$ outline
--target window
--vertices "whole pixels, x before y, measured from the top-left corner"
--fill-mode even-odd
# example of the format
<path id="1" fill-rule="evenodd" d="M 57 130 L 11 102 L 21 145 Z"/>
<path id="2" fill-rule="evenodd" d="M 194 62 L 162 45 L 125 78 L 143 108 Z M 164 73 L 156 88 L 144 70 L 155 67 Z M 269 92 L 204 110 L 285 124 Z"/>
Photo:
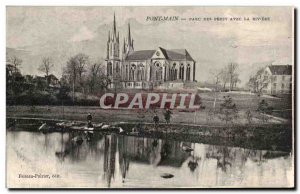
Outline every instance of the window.
<path id="1" fill-rule="evenodd" d="M 154 71 L 154 75 L 153 75 L 155 80 L 162 80 L 162 68 L 160 63 L 158 62 L 157 61 L 154 65 L 153 70 Z"/>
<path id="2" fill-rule="evenodd" d="M 112 63 L 110 62 L 108 62 L 107 67 L 107 76 L 111 76 L 112 74 Z"/>
<path id="3" fill-rule="evenodd" d="M 156 80 L 162 80 L 162 67 L 157 67 L 156 72 Z"/>
<path id="4" fill-rule="evenodd" d="M 285 79 L 285 76 L 282 76 L 282 81 L 286 80 Z"/>
<path id="5" fill-rule="evenodd" d="M 145 70 L 144 65 L 141 69 L 141 79 L 142 81 L 145 80 Z"/>
<path id="6" fill-rule="evenodd" d="M 137 80 L 140 81 L 144 80 L 144 66 L 141 62 L 141 64 L 139 64 L 137 74 Z"/>
<path id="7" fill-rule="evenodd" d="M 128 80 L 128 76 L 129 70 L 128 65 L 126 65 L 125 72 L 125 80 Z"/>
<path id="8" fill-rule="evenodd" d="M 190 78 L 190 64 L 188 64 L 187 67 L 186 76 L 186 80 L 188 80 L 189 82 Z"/>
<path id="9" fill-rule="evenodd" d="M 184 77 L 184 66 L 182 63 L 180 66 L 179 75 L 179 79 L 182 79 L 183 81 Z"/>
<path id="10" fill-rule="evenodd" d="M 129 76 L 129 80 L 134 81 L 135 79 L 135 75 L 136 65 L 134 64 L 132 64 L 130 70 Z"/>
<path id="11" fill-rule="evenodd" d="M 282 83 L 281 88 L 284 89 L 285 85 L 283 84 Z"/>
<path id="12" fill-rule="evenodd" d="M 276 89 L 277 84 L 275 82 L 273 85 L 273 89 L 277 90 Z"/>
<path id="13" fill-rule="evenodd" d="M 116 73 L 119 73 L 120 71 L 119 63 L 117 61 L 116 63 Z"/>
<path id="14" fill-rule="evenodd" d="M 176 63 L 173 63 L 173 65 L 171 69 L 171 81 L 178 79 L 177 78 L 177 72 L 176 67 Z"/>
<path id="15" fill-rule="evenodd" d="M 273 82 L 276 82 L 277 80 L 277 76 L 273 76 L 272 79 L 273 77 Z"/>

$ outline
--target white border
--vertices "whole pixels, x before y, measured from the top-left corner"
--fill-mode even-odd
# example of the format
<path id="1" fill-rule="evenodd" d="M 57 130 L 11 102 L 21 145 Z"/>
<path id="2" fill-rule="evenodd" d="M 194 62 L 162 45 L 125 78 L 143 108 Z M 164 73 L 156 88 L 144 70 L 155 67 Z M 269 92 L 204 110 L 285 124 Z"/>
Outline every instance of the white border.
<path id="1" fill-rule="evenodd" d="M 196 6 L 291 6 L 300 7 L 300 0 L 275 0 L 271 1 L 263 0 L 240 1 L 236 0 L 230 0 L 226 1 L 218 0 L 203 1 L 187 0 L 150 0 L 146 1 L 130 0 L 123 1 L 121 0 L 108 0 L 104 1 L 94 0 L 68 0 L 25 0 L 5 0 L 0 2 L 0 41 L 1 45 L 0 50 L 0 60 L 2 64 L 0 74 L 0 91 L 1 89 L 0 98 L 0 105 L 1 103 L 0 114 L 1 119 L 0 122 L 1 126 L 0 143 L 0 167 L 1 171 L 0 182 L 0 189 L 1 193 L 6 193 L 10 192 L 5 188 L 5 181 L 6 177 L 5 174 L 6 170 L 5 163 L 5 144 L 6 134 L 5 117 L 6 103 L 5 101 L 6 97 L 5 82 L 6 84 L 5 73 L 5 59 L 6 31 L 5 27 L 6 21 L 6 12 L 5 10 L 7 5 L 18 5 L 37 6 L 35 5 L 44 6 L 113 6 L 178 6 L 183 5 Z M 162 193 L 166 191 L 151 191 L 154 193 Z M 297 80 L 297 86 L 296 91 L 298 91 L 300 86 Z M 60 193 L 64 191 L 47 191 L 50 192 Z M 298 130 L 296 139 L 300 140 L 299 139 L 299 132 Z M 299 150 L 297 146 L 297 155 L 299 158 Z M 299 26 L 299 20 L 297 17 L 297 26 Z M 299 68 L 297 68 L 297 73 L 299 76 Z M 299 56 L 299 50 L 295 54 Z M 300 116 L 297 113 L 297 121 Z M 113 191 L 109 193 L 114 193 L 118 191 Z M 87 192 L 85 191 L 80 191 L 80 193 Z M 214 191 L 211 193 L 215 193 L 219 191 Z M 288 191 L 279 191 L 282 192 L 290 192 Z M 297 100 L 299 103 L 299 95 Z M 299 169 L 299 165 L 297 165 L 297 169 Z M 29 191 L 35 193 L 37 191 Z M 251 191 L 256 193 L 259 191 Z M 298 182 L 295 184 L 299 186 Z M 128 192 L 133 192 L 131 191 L 125 191 Z M 244 192 L 240 190 L 239 192 Z M 298 14 L 299 16 L 299 9 Z M 298 173 L 294 174 L 297 175 Z"/>

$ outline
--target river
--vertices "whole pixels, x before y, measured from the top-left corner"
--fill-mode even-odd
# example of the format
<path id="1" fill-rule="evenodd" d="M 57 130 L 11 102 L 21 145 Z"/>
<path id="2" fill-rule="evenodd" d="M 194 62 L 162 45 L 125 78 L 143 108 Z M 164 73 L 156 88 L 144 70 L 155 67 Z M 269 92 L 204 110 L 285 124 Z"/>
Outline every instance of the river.
<path id="1" fill-rule="evenodd" d="M 254 150 L 237 147 L 230 147 L 188 142 L 181 142 L 165 139 L 158 139 L 112 134 L 94 133 L 89 135 L 74 133 L 53 133 L 43 134 L 38 132 L 16 131 L 7 131 L 7 185 L 17 187 L 50 187 L 97 188 L 151 188 L 192 187 L 281 187 L 292 186 L 294 173 L 293 166 L 293 157 L 290 153 L 273 150 Z M 50 175 L 45 178 L 21 178 L 30 175 Z M 82 144 L 71 140 L 78 135 L 84 137 Z M 174 177 L 164 177 L 170 175 Z"/>

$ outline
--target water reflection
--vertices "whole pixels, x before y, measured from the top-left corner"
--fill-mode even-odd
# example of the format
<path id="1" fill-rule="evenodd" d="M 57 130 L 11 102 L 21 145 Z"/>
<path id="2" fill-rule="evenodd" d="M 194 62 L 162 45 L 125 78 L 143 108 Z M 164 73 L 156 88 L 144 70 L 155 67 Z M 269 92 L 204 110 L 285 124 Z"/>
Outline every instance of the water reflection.
<path id="1" fill-rule="evenodd" d="M 78 187 L 82 186 L 89 187 L 191 187 L 254 186 L 281 186 L 288 185 L 289 179 L 293 174 L 291 154 L 289 153 L 263 150 L 253 150 L 234 147 L 219 146 L 169 140 L 111 134 L 92 133 L 88 134 L 83 132 L 59 133 L 52 133 L 44 135 L 39 133 L 27 132 L 7 132 L 8 152 L 8 165 L 14 154 L 21 154 L 29 160 L 25 163 L 27 167 L 26 173 L 37 173 L 29 166 L 34 166 L 34 169 L 41 168 L 45 163 L 51 166 L 51 171 L 59 174 L 63 177 L 63 181 L 52 182 L 57 186 L 66 186 L 67 184 Z M 162 179 L 160 175 L 164 173 L 169 173 L 175 176 L 168 180 Z M 24 165 L 23 163 L 18 164 L 18 161 L 12 161 L 16 167 Z M 77 142 L 78 138 L 82 138 L 83 142 Z"/>

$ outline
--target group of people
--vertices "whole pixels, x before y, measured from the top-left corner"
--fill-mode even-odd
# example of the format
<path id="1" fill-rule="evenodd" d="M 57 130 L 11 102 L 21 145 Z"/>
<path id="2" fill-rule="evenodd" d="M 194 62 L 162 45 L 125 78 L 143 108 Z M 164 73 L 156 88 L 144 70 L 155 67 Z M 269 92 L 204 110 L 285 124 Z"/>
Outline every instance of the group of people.
<path id="1" fill-rule="evenodd" d="M 166 121 L 166 123 L 170 123 L 171 115 L 173 114 L 171 110 L 170 109 L 166 109 L 166 111 L 164 113 L 164 117 Z M 87 127 L 89 128 L 93 128 L 92 119 L 92 115 L 89 113 L 88 112 L 87 119 Z M 159 117 L 155 112 L 155 115 L 153 117 L 153 121 L 155 124 L 156 126 L 159 122 Z"/>
<path id="2" fill-rule="evenodd" d="M 164 113 L 164 117 L 166 121 L 166 123 L 170 123 L 171 115 L 173 114 L 170 109 L 166 109 L 166 111 Z M 156 113 L 153 118 L 154 123 L 157 125 L 159 122 L 159 117 Z"/>

